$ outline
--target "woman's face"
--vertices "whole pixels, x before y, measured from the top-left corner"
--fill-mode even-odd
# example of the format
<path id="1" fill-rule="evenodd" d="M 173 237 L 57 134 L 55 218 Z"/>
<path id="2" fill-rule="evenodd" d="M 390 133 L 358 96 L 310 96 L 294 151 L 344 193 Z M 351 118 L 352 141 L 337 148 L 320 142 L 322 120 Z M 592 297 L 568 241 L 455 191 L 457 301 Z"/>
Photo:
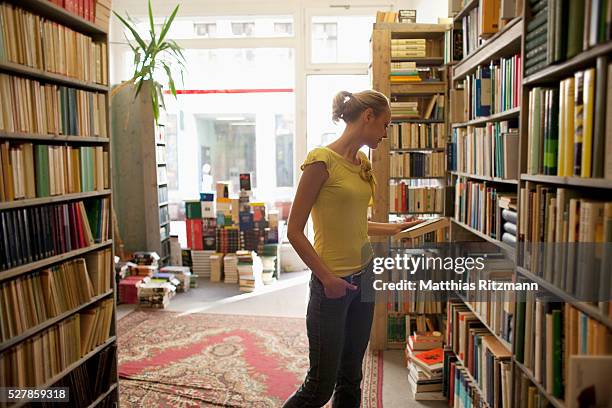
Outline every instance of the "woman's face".
<path id="1" fill-rule="evenodd" d="M 388 110 L 376 116 L 371 108 L 369 108 L 364 111 L 362 119 L 364 122 L 363 130 L 364 144 L 370 148 L 375 149 L 383 138 L 386 138 L 387 134 L 387 128 L 391 119 L 391 112 Z"/>

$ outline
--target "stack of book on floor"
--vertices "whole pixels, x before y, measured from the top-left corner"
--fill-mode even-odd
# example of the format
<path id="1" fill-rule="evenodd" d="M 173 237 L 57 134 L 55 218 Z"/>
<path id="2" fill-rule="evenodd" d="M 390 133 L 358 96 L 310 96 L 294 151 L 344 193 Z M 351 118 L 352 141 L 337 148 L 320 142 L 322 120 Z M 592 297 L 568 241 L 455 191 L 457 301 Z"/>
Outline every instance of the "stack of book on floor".
<path id="1" fill-rule="evenodd" d="M 224 264 L 224 254 L 222 253 L 214 252 L 210 257 L 211 270 L 210 279 L 211 282 L 220 282 L 224 280 L 224 272 L 223 268 Z"/>
<path id="2" fill-rule="evenodd" d="M 223 261 L 223 265 L 224 283 L 238 283 L 239 279 L 239 275 L 237 266 L 238 262 L 238 259 L 235 253 L 229 253 L 224 256 Z"/>
<path id="3" fill-rule="evenodd" d="M 175 285 L 177 292 L 184 292 L 189 290 L 191 277 L 192 274 L 189 267 L 181 266 L 165 266 L 160 269 L 160 273 L 168 273 L 173 274 L 175 278 L 179 281 L 179 285 Z"/>
<path id="4" fill-rule="evenodd" d="M 393 120 L 412 119 L 416 119 L 420 118 L 418 102 L 409 102 L 391 102 L 391 112 Z"/>
<path id="5" fill-rule="evenodd" d="M 253 251 L 236 251 L 237 263 L 237 268 L 239 275 L 239 281 L 240 291 L 245 292 L 252 292 L 260 288 L 263 284 L 262 278 L 263 266 L 261 258 Z"/>
<path id="6" fill-rule="evenodd" d="M 391 58 L 422 58 L 426 57 L 426 39 L 391 39 Z"/>
<path id="7" fill-rule="evenodd" d="M 275 275 L 277 258 L 278 244 L 271 243 L 269 244 L 264 244 L 263 249 L 261 253 L 262 266 L 263 268 L 262 273 L 262 277 L 263 283 L 267 285 L 274 283 L 276 279 Z"/>
<path id="8" fill-rule="evenodd" d="M 118 287 L 119 289 L 118 298 L 118 302 L 124 304 L 134 304 L 138 303 L 138 285 L 142 282 L 144 278 L 143 276 L 133 275 L 120 280 Z"/>
<path id="9" fill-rule="evenodd" d="M 192 266 L 194 274 L 198 275 L 198 277 L 210 278 L 212 269 L 211 264 L 211 256 L 216 252 L 213 250 L 191 250 Z"/>
<path id="10" fill-rule="evenodd" d="M 443 338 L 441 332 L 415 332 L 409 337 L 406 349 L 406 353 L 408 361 L 409 377 L 408 377 L 412 393 L 413 400 L 446 400 L 442 394 L 443 344 Z"/>
<path id="11" fill-rule="evenodd" d="M 168 305 L 170 300 L 176 292 L 176 288 L 171 282 L 152 282 L 150 278 L 145 278 L 138 286 L 138 303 L 140 307 L 162 308 L 166 308 Z"/>

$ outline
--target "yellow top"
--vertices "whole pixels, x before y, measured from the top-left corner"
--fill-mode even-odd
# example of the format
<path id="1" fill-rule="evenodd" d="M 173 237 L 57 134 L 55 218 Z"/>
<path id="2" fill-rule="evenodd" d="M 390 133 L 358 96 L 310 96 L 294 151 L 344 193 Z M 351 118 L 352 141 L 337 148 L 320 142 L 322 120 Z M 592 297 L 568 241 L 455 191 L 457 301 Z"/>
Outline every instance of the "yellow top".
<path id="1" fill-rule="evenodd" d="M 326 166 L 329 176 L 320 191 L 312 209 L 312 215 L 314 227 L 314 249 L 324 262 L 336 276 L 343 277 L 358 271 L 366 266 L 372 258 L 373 254 L 367 231 L 367 208 L 373 196 L 375 181 L 371 171 L 371 163 L 363 152 L 358 153 L 361 160 L 361 165 L 352 163 L 334 151 L 326 147 L 312 149 L 301 167 L 302 171 L 307 165 L 317 162 L 323 162 Z"/>

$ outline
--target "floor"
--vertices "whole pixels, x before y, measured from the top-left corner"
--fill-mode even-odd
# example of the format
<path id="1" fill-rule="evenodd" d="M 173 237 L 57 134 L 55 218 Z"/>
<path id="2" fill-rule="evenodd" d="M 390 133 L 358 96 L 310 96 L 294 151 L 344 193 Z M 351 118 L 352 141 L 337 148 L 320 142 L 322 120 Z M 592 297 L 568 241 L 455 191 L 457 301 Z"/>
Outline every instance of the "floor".
<path id="1" fill-rule="evenodd" d="M 310 271 L 286 273 L 281 275 L 281 279 L 273 285 L 267 286 L 257 293 L 241 293 L 236 285 L 220 283 L 212 283 L 206 280 L 200 280 L 198 288 L 192 289 L 185 293 L 177 294 L 171 301 L 169 307 L 165 310 L 188 313 L 197 313 L 201 312 L 227 314 L 242 314 L 270 316 L 303 317 L 306 311 Z M 390 408 L 433 407 L 438 408 L 447 406 L 441 402 L 423 403 L 410 400 L 408 396 L 408 388 L 407 371 L 404 366 L 402 350 L 393 350 L 384 352 L 383 393 L 383 407 Z M 118 305 L 118 320 L 136 308 L 132 305 Z"/>

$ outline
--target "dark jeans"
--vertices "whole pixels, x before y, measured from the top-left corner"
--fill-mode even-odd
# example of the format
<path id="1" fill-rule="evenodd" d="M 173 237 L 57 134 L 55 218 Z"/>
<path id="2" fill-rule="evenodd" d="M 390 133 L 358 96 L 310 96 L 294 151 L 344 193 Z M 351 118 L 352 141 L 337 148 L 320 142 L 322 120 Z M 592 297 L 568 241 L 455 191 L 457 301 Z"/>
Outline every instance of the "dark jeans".
<path id="1" fill-rule="evenodd" d="M 309 343 L 309 354 L 310 366 L 304 382 L 300 387 L 284 404 L 284 408 L 323 407 L 333 395 L 333 408 L 351 408 L 360 406 L 361 396 L 362 362 L 369 340 L 374 308 L 373 301 L 361 301 L 362 287 L 372 284 L 372 268 L 366 268 L 361 275 L 342 278 L 358 287 L 357 291 L 348 290 L 344 297 L 336 299 L 330 299 L 325 296 L 323 285 L 313 273 L 310 283 L 310 295 L 306 320 Z"/>

